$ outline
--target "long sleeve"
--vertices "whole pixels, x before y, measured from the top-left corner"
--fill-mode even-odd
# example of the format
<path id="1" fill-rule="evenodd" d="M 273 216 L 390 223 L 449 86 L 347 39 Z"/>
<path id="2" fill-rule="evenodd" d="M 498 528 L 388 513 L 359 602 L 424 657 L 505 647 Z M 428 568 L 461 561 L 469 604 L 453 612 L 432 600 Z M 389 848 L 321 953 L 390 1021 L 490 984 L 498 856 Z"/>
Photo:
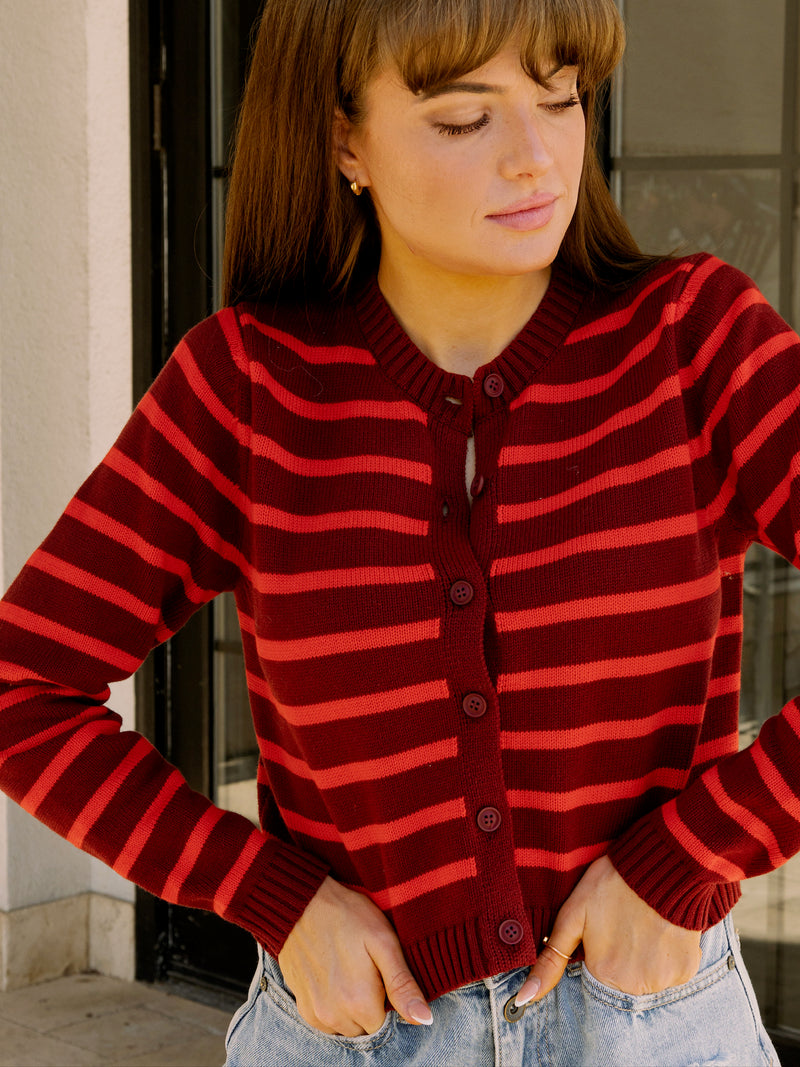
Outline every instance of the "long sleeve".
<path id="1" fill-rule="evenodd" d="M 271 951 L 276 953 L 328 869 L 312 856 L 255 829 L 247 819 L 219 809 L 189 787 L 183 777 L 139 734 L 122 730 L 120 717 L 105 706 L 109 683 L 132 674 L 154 646 L 172 635 L 196 609 L 224 590 L 234 590 L 249 565 L 241 550 L 248 437 L 249 378 L 234 313 L 226 311 L 195 328 L 183 341 L 103 461 L 70 502 L 62 518 L 13 583 L 0 606 L 0 787 L 50 828 L 159 897 L 184 905 L 212 910 L 250 931 Z"/>
<path id="2" fill-rule="evenodd" d="M 691 443 L 695 476 L 703 504 L 697 522 L 717 528 L 723 588 L 741 575 L 741 560 L 747 544 L 757 540 L 798 566 L 800 557 L 800 341 L 744 276 L 711 258 L 702 262 L 689 279 L 679 306 L 676 336 L 690 359 L 682 371 L 685 403 L 696 430 Z M 800 708 L 794 699 L 763 725 L 757 739 L 746 749 L 713 761 L 676 797 L 638 821 L 609 851 L 616 868 L 649 904 L 672 921 L 696 929 L 710 922 L 709 905 L 715 887 L 771 871 L 800 849 Z M 741 636 L 739 586 L 733 581 L 727 605 L 723 597 L 718 636 L 719 659 L 712 665 L 709 694 L 735 692 Z"/>

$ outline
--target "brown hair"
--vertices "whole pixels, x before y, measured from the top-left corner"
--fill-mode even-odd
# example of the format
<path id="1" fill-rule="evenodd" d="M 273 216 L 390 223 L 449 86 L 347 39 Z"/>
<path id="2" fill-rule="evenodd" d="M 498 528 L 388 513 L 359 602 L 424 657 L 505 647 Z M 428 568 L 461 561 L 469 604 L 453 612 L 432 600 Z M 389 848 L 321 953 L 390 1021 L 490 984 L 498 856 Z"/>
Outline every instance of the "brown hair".
<path id="1" fill-rule="evenodd" d="M 419 92 L 463 75 L 489 61 L 511 38 L 522 40 L 521 61 L 529 75 L 544 84 L 543 62 L 579 67 L 578 90 L 587 121 L 587 146 L 578 206 L 559 253 L 560 260 L 596 284 L 617 285 L 652 262 L 640 252 L 609 194 L 596 153 L 598 92 L 614 70 L 624 49 L 624 28 L 613 0 L 267 0 L 261 19 L 240 115 L 228 200 L 223 301 L 310 297 L 343 293 L 378 264 L 379 234 L 369 196 L 353 197 L 336 163 L 331 136 L 337 108 L 357 124 L 368 79 L 387 62 L 394 63 L 411 91 Z"/>

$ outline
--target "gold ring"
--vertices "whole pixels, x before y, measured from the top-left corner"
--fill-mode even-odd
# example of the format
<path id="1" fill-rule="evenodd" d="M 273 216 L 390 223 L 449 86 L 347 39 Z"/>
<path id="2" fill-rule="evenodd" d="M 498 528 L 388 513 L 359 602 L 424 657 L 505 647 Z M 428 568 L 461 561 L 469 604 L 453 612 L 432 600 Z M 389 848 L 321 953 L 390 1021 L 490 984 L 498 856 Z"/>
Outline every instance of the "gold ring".
<path id="1" fill-rule="evenodd" d="M 568 962 L 571 960 L 571 956 L 564 953 L 557 949 L 556 947 L 549 943 L 549 938 L 545 937 L 543 943 L 543 944 L 550 948 L 554 952 L 559 956 Z"/>

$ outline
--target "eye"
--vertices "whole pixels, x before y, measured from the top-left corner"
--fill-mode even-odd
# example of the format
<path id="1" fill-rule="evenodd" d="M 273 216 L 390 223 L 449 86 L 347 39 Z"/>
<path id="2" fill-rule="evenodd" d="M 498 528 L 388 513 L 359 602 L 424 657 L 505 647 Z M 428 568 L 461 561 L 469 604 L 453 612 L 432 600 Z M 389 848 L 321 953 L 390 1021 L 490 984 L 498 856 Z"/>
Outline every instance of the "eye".
<path id="1" fill-rule="evenodd" d="M 554 114 L 562 113 L 576 106 L 580 106 L 580 98 L 576 95 L 572 95 L 568 99 L 561 101 L 543 104 L 544 109 Z"/>
<path id="2" fill-rule="evenodd" d="M 488 114 L 484 114 L 478 119 L 470 123 L 461 125 L 441 122 L 435 123 L 435 128 L 439 134 L 446 136 L 457 136 L 469 134 L 475 132 L 484 127 L 488 124 L 489 118 Z"/>

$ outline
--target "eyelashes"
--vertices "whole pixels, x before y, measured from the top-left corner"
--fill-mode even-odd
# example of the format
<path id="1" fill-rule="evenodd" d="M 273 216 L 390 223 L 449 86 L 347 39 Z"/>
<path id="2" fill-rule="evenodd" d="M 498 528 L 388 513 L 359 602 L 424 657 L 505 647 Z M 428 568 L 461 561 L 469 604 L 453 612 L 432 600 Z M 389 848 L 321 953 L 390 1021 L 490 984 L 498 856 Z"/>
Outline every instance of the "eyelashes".
<path id="1" fill-rule="evenodd" d="M 580 104 L 580 99 L 576 96 L 570 96 L 567 100 L 543 105 L 549 112 L 558 113 L 563 112 L 572 108 Z"/>
<path id="2" fill-rule="evenodd" d="M 488 124 L 489 118 L 488 114 L 484 114 L 478 119 L 466 125 L 459 125 L 443 123 L 437 123 L 435 127 L 439 133 L 445 136 L 455 136 L 467 134 L 475 132 Z"/>
<path id="3" fill-rule="evenodd" d="M 441 122 L 435 124 L 436 131 L 443 136 L 462 136 L 476 132 L 486 126 L 490 120 L 489 115 L 485 113 L 478 119 L 470 123 L 461 125 Z M 553 114 L 563 113 L 576 106 L 580 106 L 580 100 L 576 94 L 565 100 L 541 105 L 548 111 Z"/>

